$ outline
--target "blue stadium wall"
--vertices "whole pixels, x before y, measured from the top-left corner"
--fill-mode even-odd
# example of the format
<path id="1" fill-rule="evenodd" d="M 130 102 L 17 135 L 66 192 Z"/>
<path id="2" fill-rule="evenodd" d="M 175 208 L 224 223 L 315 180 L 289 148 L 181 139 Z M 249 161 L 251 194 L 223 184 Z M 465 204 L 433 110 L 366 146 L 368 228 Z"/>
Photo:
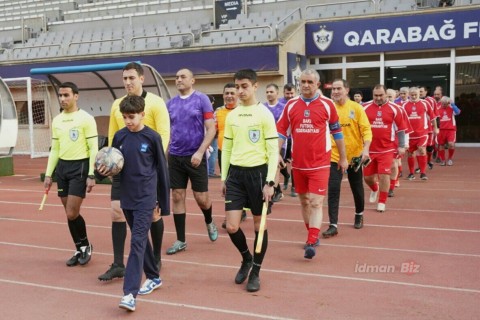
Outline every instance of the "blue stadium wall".
<path id="1" fill-rule="evenodd" d="M 42 68 L 64 66 L 74 66 L 88 64 L 111 63 L 129 61 L 141 61 L 152 66 L 164 77 L 174 76 L 180 68 L 190 68 L 194 74 L 198 75 L 219 74 L 232 73 L 244 68 L 251 68 L 257 71 L 279 71 L 279 50 L 278 46 L 257 46 L 255 47 L 249 47 L 209 50 L 190 52 L 182 52 L 151 55 L 125 55 L 112 58 L 106 58 L 78 60 L 61 60 L 54 62 L 41 63 L 21 64 L 6 66 L 4 65 L 0 67 L 0 74 L 3 78 L 24 77 L 30 76 L 30 69 L 35 68 Z"/>

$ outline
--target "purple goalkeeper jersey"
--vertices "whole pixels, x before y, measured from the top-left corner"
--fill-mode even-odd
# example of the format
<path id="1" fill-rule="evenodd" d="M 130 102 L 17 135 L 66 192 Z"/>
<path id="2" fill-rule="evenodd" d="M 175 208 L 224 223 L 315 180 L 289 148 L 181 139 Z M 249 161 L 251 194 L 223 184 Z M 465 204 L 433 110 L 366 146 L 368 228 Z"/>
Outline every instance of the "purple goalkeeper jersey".
<path id="1" fill-rule="evenodd" d="M 178 95 L 174 97 L 167 103 L 167 107 L 170 117 L 171 133 L 169 153 L 176 156 L 191 156 L 196 152 L 202 143 L 205 135 L 204 121 L 208 119 L 213 119 L 213 108 L 209 99 L 206 95 L 195 90 L 191 95 L 186 98 L 182 98 Z"/>
<path id="2" fill-rule="evenodd" d="M 274 106 L 273 107 L 268 104 L 268 102 L 265 102 L 264 104 L 272 113 L 276 122 L 277 122 L 281 115 L 284 109 L 285 106 L 286 105 L 280 102 L 279 102 Z"/>

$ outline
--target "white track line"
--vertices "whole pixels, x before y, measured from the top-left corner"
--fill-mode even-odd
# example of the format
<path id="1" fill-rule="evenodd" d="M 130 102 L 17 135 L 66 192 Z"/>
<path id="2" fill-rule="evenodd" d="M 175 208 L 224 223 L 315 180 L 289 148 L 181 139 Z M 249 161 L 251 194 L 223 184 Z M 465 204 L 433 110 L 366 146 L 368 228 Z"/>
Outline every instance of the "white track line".
<path id="1" fill-rule="evenodd" d="M 254 313 L 237 311 L 233 311 L 228 309 L 205 307 L 191 304 L 170 302 L 141 298 L 137 298 L 138 301 L 154 304 L 183 308 L 205 311 L 209 311 L 218 313 L 249 317 L 251 318 L 268 319 L 292 320 L 295 318 L 287 318 Z M 28 282 L 16 281 L 5 279 L 0 278 L 0 282 L 16 285 L 20 285 L 39 288 L 59 291 L 66 292 L 77 293 L 87 295 L 97 296 L 120 299 L 118 295 L 82 290 L 74 289 L 64 287 L 52 286 L 35 283 Z"/>
<path id="2" fill-rule="evenodd" d="M 393 251 L 402 252 L 434 254 L 455 256 L 476 257 L 480 257 L 479 254 L 458 253 L 435 251 L 419 250 L 407 249 L 393 248 L 373 247 L 369 247 L 353 245 L 343 244 L 344 245 L 328 243 L 330 241 L 322 241 L 322 246 L 341 247 L 347 248 L 364 249 L 376 250 Z M 66 226 L 66 222 L 50 221 L 32 220 L 28 219 L 8 218 L 0 217 L 0 221 L 8 221 L 30 223 L 52 224 Z M 270 242 L 274 242 L 292 244 L 298 243 L 299 244 L 303 244 L 303 242 L 290 241 L 269 239 Z M 110 229 L 112 226 L 103 226 L 90 224 L 88 227 L 90 228 L 105 229 Z M 190 233 L 192 232 L 186 234 L 190 236 L 195 236 L 204 237 L 206 234 Z M 176 234 L 172 231 L 165 231 L 165 233 L 170 234 Z M 220 233 L 219 237 L 224 238 L 229 238 L 225 235 L 221 235 Z M 251 238 L 247 237 L 248 240 L 254 240 Z M 439 230 L 443 232 L 443 229 Z"/>
<path id="3" fill-rule="evenodd" d="M 434 289 L 458 292 L 479 293 L 480 295 L 480 290 L 467 288 L 449 287 L 433 285 L 429 285 L 414 283 L 395 281 L 384 280 L 355 277 L 332 275 L 316 273 L 312 273 L 291 271 L 274 269 L 262 268 L 262 272 L 267 272 L 283 274 L 289 274 L 297 276 L 313 277 L 333 279 L 354 281 L 375 283 L 423 288 Z M 178 260 L 167 260 L 170 262 L 192 265 L 196 265 L 202 267 L 237 269 L 237 266 L 207 263 L 201 263 L 192 261 Z M 13 246 L 58 251 L 72 251 L 65 249 L 23 244 L 19 244 L 4 242 L 0 242 L 0 245 L 9 245 Z M 105 255 L 112 255 L 110 254 L 100 253 L 96 252 L 96 254 Z"/>

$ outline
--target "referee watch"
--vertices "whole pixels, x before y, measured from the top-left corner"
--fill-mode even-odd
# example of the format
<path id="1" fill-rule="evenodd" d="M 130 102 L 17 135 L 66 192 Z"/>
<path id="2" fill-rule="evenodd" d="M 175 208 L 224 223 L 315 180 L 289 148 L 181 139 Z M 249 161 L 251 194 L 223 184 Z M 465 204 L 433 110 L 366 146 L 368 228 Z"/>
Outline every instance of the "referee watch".
<path id="1" fill-rule="evenodd" d="M 276 184 L 275 183 L 274 181 L 268 181 L 264 183 L 266 184 L 264 185 L 269 185 L 267 186 L 272 187 Z"/>

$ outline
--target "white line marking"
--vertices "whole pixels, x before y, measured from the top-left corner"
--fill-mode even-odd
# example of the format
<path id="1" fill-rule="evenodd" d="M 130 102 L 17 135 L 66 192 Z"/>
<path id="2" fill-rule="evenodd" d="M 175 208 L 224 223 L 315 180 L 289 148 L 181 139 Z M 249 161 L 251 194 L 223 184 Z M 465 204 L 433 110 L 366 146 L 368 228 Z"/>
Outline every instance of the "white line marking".
<path id="1" fill-rule="evenodd" d="M 206 311 L 210 311 L 218 313 L 228 314 L 255 318 L 266 319 L 271 319 L 292 320 L 295 318 L 287 318 L 247 312 L 235 311 L 230 310 L 226 309 L 207 307 L 189 304 L 161 301 L 149 299 L 141 298 L 137 298 L 138 301 L 154 304 L 183 308 Z M 0 282 L 17 285 L 21 285 L 25 286 L 34 287 L 52 290 L 90 295 L 97 296 L 120 299 L 118 295 L 81 290 L 55 286 L 46 285 L 28 282 L 16 281 L 5 279 L 0 279 Z"/>
<path id="2" fill-rule="evenodd" d="M 435 289 L 451 291 L 462 292 L 480 293 L 480 290 L 467 288 L 450 287 L 404 282 L 375 279 L 334 275 L 301 272 L 262 268 L 262 272 L 270 272 L 275 273 L 290 274 L 298 276 L 316 277 L 334 279 L 376 283 L 397 285 L 417 287 Z M 203 263 L 191 261 L 165 259 L 165 261 L 176 263 L 209 267 L 235 269 L 237 269 L 237 266 L 224 265 L 208 263 Z M 0 242 L 3 245 L 9 245 L 21 247 L 49 250 L 62 251 L 73 251 L 65 249 L 48 247 L 37 246 L 24 244 L 19 244 L 4 242 Z M 103 253 L 96 252 L 96 254 L 105 255 L 112 255 Z"/>
<path id="3" fill-rule="evenodd" d="M 330 244 L 323 241 L 322 246 L 342 247 L 349 248 L 356 248 L 376 250 L 394 251 L 405 252 L 420 253 L 435 254 L 444 255 L 459 256 L 476 257 L 480 257 L 480 255 L 476 254 L 444 252 L 437 251 L 415 250 L 410 249 L 390 248 L 374 247 L 370 247 L 351 245 Z M 34 220 L 26 219 L 10 218 L 0 217 L 0 220 L 17 222 L 34 223 L 61 225 L 65 226 L 66 222 L 50 221 Z M 303 244 L 303 242 L 289 241 L 269 239 L 270 242 L 288 243 L 289 244 L 296 243 Z M 89 224 L 88 228 L 108 229 L 112 226 L 104 226 Z M 205 234 L 191 233 L 187 233 L 187 235 L 192 236 L 198 236 L 202 237 L 206 236 Z M 176 234 L 172 231 L 165 231 L 165 233 L 172 234 Z M 218 235 L 220 237 L 229 238 L 225 235 Z M 439 229 L 435 231 L 443 231 L 446 229 Z M 381 225 L 374 225 L 378 227 L 381 227 Z M 470 232 L 472 230 L 466 230 L 466 232 Z M 294 222 L 301 222 L 299 221 L 291 221 Z M 366 224 L 367 227 L 371 225 Z M 247 239 L 251 239 L 247 237 Z"/>

